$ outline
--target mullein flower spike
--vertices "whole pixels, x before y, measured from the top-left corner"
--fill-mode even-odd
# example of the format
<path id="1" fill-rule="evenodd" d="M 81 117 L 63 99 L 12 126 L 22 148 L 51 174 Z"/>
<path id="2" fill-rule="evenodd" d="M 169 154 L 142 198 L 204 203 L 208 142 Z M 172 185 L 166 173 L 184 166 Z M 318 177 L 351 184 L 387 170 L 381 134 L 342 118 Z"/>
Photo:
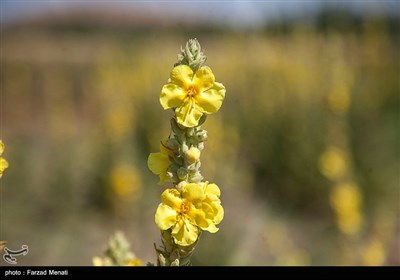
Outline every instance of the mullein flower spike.
<path id="1" fill-rule="evenodd" d="M 130 245 L 125 236 L 122 232 L 118 231 L 110 238 L 104 257 L 94 257 L 92 260 L 94 266 L 141 266 L 141 260 L 137 258 L 134 253 L 130 249 Z"/>
<path id="2" fill-rule="evenodd" d="M 206 58 L 197 39 L 190 39 L 178 56 L 178 61 L 172 70 L 167 84 L 163 86 L 160 96 L 160 103 L 164 109 L 173 109 L 175 114 L 171 120 L 171 128 L 172 132 L 168 139 L 161 141 L 160 152 L 150 154 L 148 160 L 148 167 L 152 172 L 160 177 L 159 185 L 168 181 L 172 182 L 175 188 L 170 188 L 163 191 L 160 202 L 155 215 L 155 222 L 161 231 L 162 247 L 156 249 L 158 259 L 157 264 L 163 266 L 175 266 L 190 265 L 190 258 L 198 242 L 202 231 L 214 233 L 218 231 L 217 225 L 223 220 L 224 212 L 220 199 L 221 191 L 215 183 L 203 182 L 203 177 L 200 172 L 200 155 L 208 136 L 205 130 L 200 127 L 206 121 L 207 115 L 218 112 L 225 97 L 225 87 L 220 83 L 216 82 L 212 69 L 204 65 Z"/>

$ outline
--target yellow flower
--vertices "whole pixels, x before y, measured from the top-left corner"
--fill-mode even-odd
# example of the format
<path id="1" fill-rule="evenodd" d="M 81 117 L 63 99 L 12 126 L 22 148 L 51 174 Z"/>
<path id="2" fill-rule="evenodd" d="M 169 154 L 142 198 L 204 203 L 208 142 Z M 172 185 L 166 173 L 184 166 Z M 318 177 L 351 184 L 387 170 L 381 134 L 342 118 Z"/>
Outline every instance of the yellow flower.
<path id="1" fill-rule="evenodd" d="M 360 231 L 363 221 L 361 209 L 362 199 L 362 194 L 360 193 L 358 185 L 352 182 L 347 182 L 336 185 L 333 189 L 330 198 L 331 204 L 336 213 L 336 218 L 339 229 L 344 233 L 350 235 L 356 234 Z"/>
<path id="2" fill-rule="evenodd" d="M 329 107 L 334 113 L 339 114 L 343 114 L 347 112 L 351 102 L 350 90 L 348 85 L 344 83 L 339 83 L 335 85 L 334 86 L 328 96 L 328 103 Z"/>
<path id="3" fill-rule="evenodd" d="M 108 258 L 102 258 L 95 256 L 97 257 L 93 257 L 92 260 L 93 266 L 111 266 L 112 264 L 110 259 Z"/>
<path id="4" fill-rule="evenodd" d="M 386 257 L 385 254 L 384 244 L 379 240 L 377 239 L 373 239 L 372 241 L 367 247 L 364 253 L 362 258 L 363 260 L 362 264 L 364 265 L 371 266 L 378 266 L 383 265 Z"/>
<path id="5" fill-rule="evenodd" d="M 161 196 L 161 202 L 155 214 L 155 221 L 158 227 L 162 230 L 172 229 L 171 233 L 176 244 L 183 246 L 189 246 L 197 241 L 200 230 L 205 230 L 214 233 L 218 231 L 217 225 L 223 220 L 224 212 L 219 198 L 220 192 L 218 186 L 214 184 L 202 183 L 198 184 L 194 183 L 184 185 L 180 193 L 177 189 L 168 189 L 163 192 Z"/>
<path id="6" fill-rule="evenodd" d="M 344 150 L 332 146 L 327 149 L 320 157 L 319 162 L 319 167 L 320 171 L 323 175 L 329 179 L 334 180 L 339 178 L 345 174 L 348 169 L 348 160 Z"/>
<path id="7" fill-rule="evenodd" d="M 111 171 L 109 178 L 109 182 L 115 194 L 124 199 L 132 199 L 136 198 L 140 195 L 141 187 L 142 187 L 140 175 L 139 174 L 134 166 L 126 164 L 121 164 L 114 167 Z"/>
<path id="8" fill-rule="evenodd" d="M 0 179 L 2 176 L 3 172 L 8 166 L 8 162 L 2 157 L 1 156 L 4 150 L 4 145 L 2 141 L 0 139 Z"/>
<path id="9" fill-rule="evenodd" d="M 185 65 L 179 65 L 174 68 L 171 73 L 169 82 L 163 86 L 160 97 L 160 103 L 164 109 L 174 108 L 178 123 L 186 127 L 194 127 L 198 125 L 199 120 L 203 114 L 209 114 L 217 112 L 221 106 L 226 92 L 225 88 L 221 83 L 215 82 L 215 78 L 210 68 L 208 67 L 202 67 L 195 74 L 189 66 Z"/>
<path id="10" fill-rule="evenodd" d="M 170 162 L 169 156 L 173 156 L 173 152 L 165 146 L 165 141 L 162 141 L 160 145 L 160 152 L 156 153 L 150 153 L 149 157 L 148 158 L 148 166 L 149 168 L 154 174 L 159 175 L 160 179 L 159 184 L 161 185 L 166 181 L 170 179 L 167 174 L 169 166 L 171 165 L 171 160 Z"/>
<path id="11" fill-rule="evenodd" d="M 93 266 L 118 266 L 118 264 L 110 258 L 108 257 L 100 258 L 102 257 L 93 257 L 92 260 Z M 124 266 L 141 266 L 142 264 L 141 260 L 136 258 L 126 259 Z"/>
<path id="12" fill-rule="evenodd" d="M 220 195 L 220 190 L 216 184 L 203 183 L 203 188 L 206 196 L 202 203 L 202 209 L 205 215 L 205 217 L 208 222 L 208 227 L 203 227 L 201 228 L 215 234 L 219 229 L 215 226 L 221 222 L 224 216 L 224 210 L 219 199 Z"/>
<path id="13" fill-rule="evenodd" d="M 127 261 L 126 266 L 140 266 L 142 265 L 142 261 L 139 259 L 131 259 Z"/>

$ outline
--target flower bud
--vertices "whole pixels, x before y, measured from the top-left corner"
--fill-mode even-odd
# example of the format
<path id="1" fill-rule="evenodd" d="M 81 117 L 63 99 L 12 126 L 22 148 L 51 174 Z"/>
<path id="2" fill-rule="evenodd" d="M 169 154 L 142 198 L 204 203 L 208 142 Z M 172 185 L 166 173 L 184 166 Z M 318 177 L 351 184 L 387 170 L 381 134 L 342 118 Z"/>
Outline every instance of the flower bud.
<path id="1" fill-rule="evenodd" d="M 199 173 L 201 172 L 197 172 L 195 173 L 191 176 L 190 177 L 190 182 L 197 183 L 201 182 L 203 180 L 203 176 Z"/>
<path id="2" fill-rule="evenodd" d="M 194 133 L 194 129 L 192 128 L 188 128 L 186 131 L 186 133 L 188 137 L 192 137 Z"/>
<path id="3" fill-rule="evenodd" d="M 186 168 L 182 167 L 178 169 L 177 172 L 178 177 L 180 180 L 184 180 L 187 179 L 188 172 Z"/>
<path id="4" fill-rule="evenodd" d="M 185 48 L 181 48 L 181 52 L 178 56 L 178 61 L 179 62 L 174 65 L 175 66 L 182 64 L 190 66 L 194 72 L 195 72 L 204 65 L 205 62 L 207 58 L 204 54 L 199 43 L 196 39 L 190 39 L 186 44 Z"/>
<path id="5" fill-rule="evenodd" d="M 182 153 L 186 153 L 187 152 L 189 148 L 187 144 L 185 142 L 183 143 L 182 144 L 180 148 L 180 152 Z"/>
<path id="6" fill-rule="evenodd" d="M 173 131 L 176 135 L 182 135 L 184 131 L 183 131 L 182 127 L 181 129 L 180 127 L 176 121 L 175 117 L 174 119 L 173 117 L 171 120 L 171 127 Z"/>
<path id="7" fill-rule="evenodd" d="M 173 157 L 171 161 L 172 161 L 178 165 L 178 166 L 182 166 L 183 164 L 183 158 L 181 157 Z"/>
<path id="8" fill-rule="evenodd" d="M 203 130 L 199 130 L 195 135 L 196 140 L 198 140 L 200 142 L 206 141 L 208 136 L 207 133 L 207 131 L 202 129 Z"/>
<path id="9" fill-rule="evenodd" d="M 173 177 L 173 173 L 169 171 L 168 170 L 166 174 L 169 179 L 172 179 Z"/>
<path id="10" fill-rule="evenodd" d="M 185 160 L 190 164 L 192 164 L 198 161 L 200 157 L 200 150 L 197 148 L 192 146 L 191 148 L 187 150 L 184 154 Z"/>
<path id="11" fill-rule="evenodd" d="M 176 150 L 179 146 L 179 143 L 177 139 L 175 138 L 171 138 L 167 140 L 166 143 L 167 147 L 172 150 Z"/>
<path id="12" fill-rule="evenodd" d="M 201 142 L 200 143 L 199 142 L 197 146 L 200 151 L 204 149 L 204 144 L 205 143 Z"/>
<path id="13" fill-rule="evenodd" d="M 199 161 L 197 161 L 194 165 L 196 169 L 196 170 L 200 169 L 201 166 L 201 162 Z"/>
<path id="14" fill-rule="evenodd" d="M 158 256 L 158 261 L 160 266 L 166 266 L 166 260 L 164 256 L 162 256 L 164 255 L 160 253 Z"/>

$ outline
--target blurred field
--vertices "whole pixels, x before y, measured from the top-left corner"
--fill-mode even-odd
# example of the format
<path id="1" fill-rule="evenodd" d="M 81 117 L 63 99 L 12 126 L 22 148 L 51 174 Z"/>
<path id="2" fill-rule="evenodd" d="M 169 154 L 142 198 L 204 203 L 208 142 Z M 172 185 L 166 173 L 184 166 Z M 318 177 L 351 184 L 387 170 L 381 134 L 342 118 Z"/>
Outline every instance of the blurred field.
<path id="1" fill-rule="evenodd" d="M 288 32 L 268 32 L 264 30 L 249 32 L 156 29 L 144 30 L 60 29 L 23 27 L 3 31 L 2 60 L 1 138 L 7 146 L 3 155 L 10 164 L 1 181 L 1 240 L 7 240 L 9 247 L 20 248 L 21 244 L 29 244 L 29 255 L 18 260 L 20 265 L 91 265 L 91 258 L 102 253 L 109 236 L 117 229 L 123 230 L 132 244 L 132 250 L 145 262 L 155 260 L 153 245 L 160 237 L 153 219 L 163 188 L 157 185 L 158 179 L 147 168 L 147 155 L 158 150 L 159 140 L 169 135 L 169 119 L 172 113 L 161 108 L 158 99 L 161 88 L 168 77 L 180 48 L 189 38 L 197 37 L 204 49 L 217 80 L 226 86 L 227 94 L 222 109 L 205 123 L 209 138 L 202 156 L 202 174 L 221 188 L 225 217 L 217 234 L 203 234 L 192 261 L 196 265 L 399 265 L 399 142 L 399 33 L 389 29 L 385 19 L 364 22 L 358 31 L 318 31 L 313 26 L 296 25 Z"/>

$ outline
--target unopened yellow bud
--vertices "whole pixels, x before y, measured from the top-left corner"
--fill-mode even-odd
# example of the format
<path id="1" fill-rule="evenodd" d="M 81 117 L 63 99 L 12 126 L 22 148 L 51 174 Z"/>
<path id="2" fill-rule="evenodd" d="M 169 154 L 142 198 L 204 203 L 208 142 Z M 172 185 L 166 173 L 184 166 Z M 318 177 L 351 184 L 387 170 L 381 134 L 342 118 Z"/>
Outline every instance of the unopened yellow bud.
<path id="1" fill-rule="evenodd" d="M 192 164 L 198 161 L 200 157 L 200 151 L 199 149 L 195 147 L 191 147 L 190 149 L 185 152 L 185 157 L 186 161 L 190 164 Z"/>

